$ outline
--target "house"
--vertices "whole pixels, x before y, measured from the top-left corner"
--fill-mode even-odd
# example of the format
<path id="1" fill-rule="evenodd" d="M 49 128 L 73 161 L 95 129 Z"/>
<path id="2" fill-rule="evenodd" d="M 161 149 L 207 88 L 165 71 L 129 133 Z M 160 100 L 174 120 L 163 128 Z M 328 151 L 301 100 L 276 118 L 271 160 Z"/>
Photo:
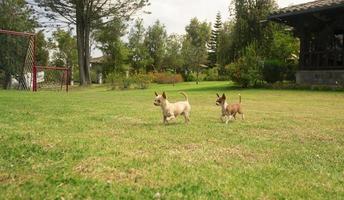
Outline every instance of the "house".
<path id="1" fill-rule="evenodd" d="M 300 84 L 339 85 L 344 85 L 344 0 L 318 0 L 311 2 L 292 6 L 280 9 L 272 13 L 268 18 L 269 20 L 288 25 L 292 27 L 295 35 L 300 38 L 299 70 L 296 75 L 296 81 Z"/>
<path id="2" fill-rule="evenodd" d="M 106 57 L 100 56 L 102 57 L 98 57 L 92 58 L 90 60 L 90 65 L 91 73 L 95 73 L 96 74 L 96 78 L 92 78 L 97 80 L 91 80 L 99 84 L 103 84 L 103 65 L 105 58 Z"/>

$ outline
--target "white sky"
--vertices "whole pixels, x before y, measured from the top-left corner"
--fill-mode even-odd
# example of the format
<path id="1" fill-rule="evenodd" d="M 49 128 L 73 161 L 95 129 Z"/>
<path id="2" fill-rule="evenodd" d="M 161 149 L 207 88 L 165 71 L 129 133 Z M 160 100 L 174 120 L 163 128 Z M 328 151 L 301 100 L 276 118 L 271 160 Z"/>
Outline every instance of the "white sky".
<path id="1" fill-rule="evenodd" d="M 152 14 L 146 14 L 138 13 L 137 17 L 143 18 L 145 27 L 147 27 L 153 24 L 156 20 L 160 20 L 165 26 L 168 34 L 174 33 L 183 34 L 185 33 L 185 26 L 187 26 L 192 18 L 197 17 L 200 21 L 214 22 L 216 17 L 217 12 L 221 12 L 222 20 L 229 20 L 229 7 L 231 3 L 231 0 L 150 0 L 151 5 L 143 10 L 148 11 Z M 312 1 L 313 0 L 277 0 L 279 7 L 284 7 Z M 93 50 L 93 56 L 100 56 L 101 52 L 98 50 Z"/>
<path id="2" fill-rule="evenodd" d="M 232 1 L 228 0 L 150 0 L 151 6 L 145 9 L 146 10 L 151 12 L 153 14 L 145 15 L 140 15 L 144 20 L 145 27 L 146 26 L 152 25 L 156 20 L 160 20 L 166 27 L 168 33 L 175 33 L 182 34 L 185 32 L 185 28 L 190 22 L 191 18 L 196 17 L 202 21 L 214 22 L 216 17 L 217 12 L 220 12 L 223 20 L 229 19 L 229 7 Z M 284 7 L 311 1 L 312 0 L 277 0 L 279 7 Z"/>

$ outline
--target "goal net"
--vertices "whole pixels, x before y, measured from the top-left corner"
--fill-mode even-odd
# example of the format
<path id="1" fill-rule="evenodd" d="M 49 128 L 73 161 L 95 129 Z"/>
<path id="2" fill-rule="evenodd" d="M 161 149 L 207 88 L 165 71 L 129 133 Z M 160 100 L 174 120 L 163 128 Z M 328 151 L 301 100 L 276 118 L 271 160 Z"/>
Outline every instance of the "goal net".
<path id="1" fill-rule="evenodd" d="M 36 80 L 37 84 L 37 89 L 40 90 L 49 90 L 60 91 L 64 90 L 68 91 L 68 86 L 70 81 L 69 76 L 70 78 L 70 72 L 68 68 L 58 67 L 49 67 L 37 66 Z"/>
<path id="2" fill-rule="evenodd" d="M 16 32 L 4 30 L 0 30 L 0 42 L 1 46 L 0 51 L 0 80 L 1 84 L 4 89 L 9 89 L 32 90 L 33 77 L 32 75 L 35 63 L 35 58 L 34 54 L 35 48 L 35 35 L 30 33 L 26 33 Z"/>
<path id="3" fill-rule="evenodd" d="M 36 37 L 34 33 L 27 33 L 4 30 L 0 30 L 0 83 L 4 89 L 14 89 L 31 91 L 44 90 L 48 89 L 51 90 L 64 90 L 68 91 L 69 78 L 70 74 L 68 68 L 60 67 L 37 66 L 36 62 Z"/>

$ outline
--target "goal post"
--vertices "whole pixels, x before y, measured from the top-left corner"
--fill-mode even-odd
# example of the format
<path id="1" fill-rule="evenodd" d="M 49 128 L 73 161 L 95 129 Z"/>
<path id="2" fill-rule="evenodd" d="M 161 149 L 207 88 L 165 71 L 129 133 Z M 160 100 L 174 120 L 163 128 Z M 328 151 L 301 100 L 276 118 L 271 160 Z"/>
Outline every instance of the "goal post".
<path id="1" fill-rule="evenodd" d="M 45 90 L 60 90 L 62 91 L 64 87 L 66 92 L 68 92 L 69 88 L 70 80 L 70 69 L 68 68 L 63 67 L 47 66 L 37 66 L 36 69 L 36 76 L 34 80 L 36 80 L 36 89 Z"/>
<path id="2" fill-rule="evenodd" d="M 35 92 L 40 89 L 61 90 L 65 87 L 67 92 L 70 81 L 70 72 L 69 68 L 63 67 L 41 66 L 37 66 L 36 53 L 37 46 L 36 43 L 36 34 L 34 33 L 20 32 L 0 29 L 0 44 L 4 45 L 0 49 L 0 71 L 3 75 L 3 85 L 5 89 L 12 88 L 20 90 L 26 90 Z M 7 50 L 6 46 L 12 48 L 7 48 L 12 51 Z"/>

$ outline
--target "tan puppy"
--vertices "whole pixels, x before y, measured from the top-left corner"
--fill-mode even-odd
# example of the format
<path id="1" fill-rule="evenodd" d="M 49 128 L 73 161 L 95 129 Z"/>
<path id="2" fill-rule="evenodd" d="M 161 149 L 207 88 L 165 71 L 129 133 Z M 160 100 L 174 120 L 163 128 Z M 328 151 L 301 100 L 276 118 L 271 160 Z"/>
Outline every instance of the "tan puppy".
<path id="1" fill-rule="evenodd" d="M 229 121 L 229 120 L 233 118 L 236 119 L 236 114 L 238 113 L 242 115 L 242 119 L 244 119 L 244 114 L 242 110 L 241 101 L 241 96 L 239 93 L 239 103 L 233 104 L 229 104 L 227 103 L 225 94 L 224 93 L 221 97 L 219 96 L 221 95 L 217 94 L 218 99 L 217 97 L 216 104 L 217 106 L 221 106 L 222 110 L 221 120 L 224 121 L 225 119 L 226 125 Z"/>
<path id="2" fill-rule="evenodd" d="M 166 94 L 164 91 L 162 95 L 158 95 L 155 91 L 156 98 L 155 96 L 154 105 L 156 106 L 160 106 L 162 110 L 163 116 L 163 123 L 165 124 L 174 119 L 179 115 L 183 115 L 185 119 L 185 123 L 189 123 L 190 119 L 189 117 L 190 115 L 191 108 L 187 95 L 183 92 L 180 93 L 185 97 L 185 101 L 181 101 L 174 103 L 170 103 L 167 99 Z"/>

